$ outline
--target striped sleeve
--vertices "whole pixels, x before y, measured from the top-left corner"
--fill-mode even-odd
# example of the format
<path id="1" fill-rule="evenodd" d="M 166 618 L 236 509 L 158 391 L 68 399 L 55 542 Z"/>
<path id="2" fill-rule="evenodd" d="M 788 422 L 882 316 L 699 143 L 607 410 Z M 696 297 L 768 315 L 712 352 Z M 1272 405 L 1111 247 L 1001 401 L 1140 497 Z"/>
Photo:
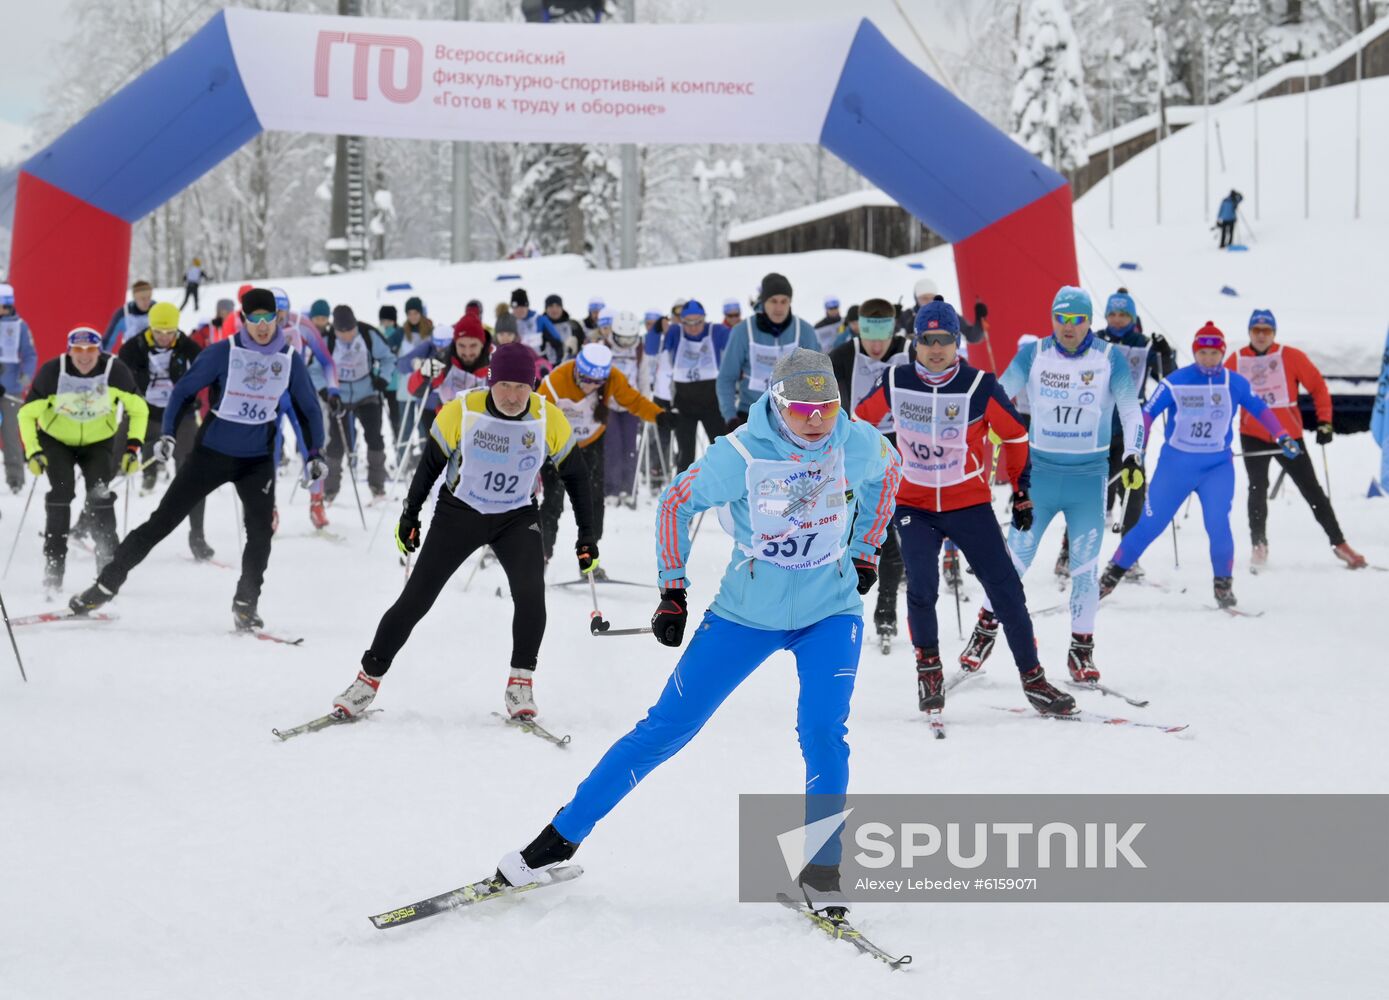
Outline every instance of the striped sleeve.
<path id="1" fill-rule="evenodd" d="M 880 433 L 865 424 L 857 424 L 857 428 L 876 439 L 876 448 L 870 438 L 869 445 L 877 454 L 872 455 L 863 479 L 857 486 L 856 495 L 859 511 L 870 516 L 856 519 L 855 537 L 850 540 L 850 551 L 854 561 L 876 566 L 878 562 L 878 552 L 883 543 L 895 509 L 897 492 L 901 479 L 901 461 L 899 453 Z"/>

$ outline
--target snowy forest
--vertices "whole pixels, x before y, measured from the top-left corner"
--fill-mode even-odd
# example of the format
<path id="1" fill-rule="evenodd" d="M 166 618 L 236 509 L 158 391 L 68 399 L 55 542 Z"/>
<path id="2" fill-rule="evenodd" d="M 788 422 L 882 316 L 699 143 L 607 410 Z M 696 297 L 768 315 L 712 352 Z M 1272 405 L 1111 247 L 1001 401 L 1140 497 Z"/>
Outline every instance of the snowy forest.
<path id="1" fill-rule="evenodd" d="M 1167 106 L 1220 100 L 1276 65 L 1329 51 L 1389 12 L 1387 0 L 970 0 L 951 7 L 953 45 L 931 54 L 905 46 L 908 56 L 955 88 L 961 97 L 1045 161 L 1065 172 L 1083 164 L 1085 144 L 1097 132 Z M 264 133 L 136 226 L 131 270 L 160 284 L 174 284 L 194 255 L 214 277 L 298 273 L 325 268 L 335 140 L 327 136 Z M 639 263 L 658 264 L 724 255 L 728 226 L 866 186 L 860 175 L 816 146 L 701 146 L 641 146 Z M 581 254 L 598 268 L 618 266 L 620 157 L 618 146 L 473 143 L 473 257 L 498 259 L 521 251 Z M 221 5 L 210 0 L 140 0 L 131 4 L 78 0 L 60 77 L 52 88 L 33 148 L 41 147 L 192 34 Z M 373 257 L 449 257 L 452 153 L 448 143 L 365 139 Z M 363 0 L 364 15 L 449 20 L 454 0 Z M 698 0 L 637 0 L 638 21 L 691 22 L 704 19 Z M 472 0 L 473 20 L 520 20 L 517 0 Z M 252 0 L 250 7 L 336 14 L 336 0 Z M 929 44 L 932 14 L 902 7 Z"/>

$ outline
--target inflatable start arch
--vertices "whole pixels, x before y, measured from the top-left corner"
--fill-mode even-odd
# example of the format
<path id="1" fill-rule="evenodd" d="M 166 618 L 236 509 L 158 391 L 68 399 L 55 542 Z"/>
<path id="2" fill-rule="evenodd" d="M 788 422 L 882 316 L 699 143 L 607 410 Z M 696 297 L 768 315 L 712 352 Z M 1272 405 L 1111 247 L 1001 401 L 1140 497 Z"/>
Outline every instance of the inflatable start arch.
<path id="1" fill-rule="evenodd" d="M 431 139 L 520 142 L 821 143 L 953 244 L 963 302 L 986 300 L 997 360 L 1010 359 L 1019 333 L 1049 329 L 1047 313 L 1055 287 L 1078 279 L 1068 183 L 911 64 L 868 20 L 730 27 L 710 25 L 548 25 L 388 20 L 229 10 L 214 15 L 192 38 L 24 164 L 18 179 L 10 278 L 44 356 L 58 352 L 71 325 L 103 325 L 125 296 L 132 225 L 263 130 Z M 670 60 L 671 51 L 700 53 L 689 65 Z"/>

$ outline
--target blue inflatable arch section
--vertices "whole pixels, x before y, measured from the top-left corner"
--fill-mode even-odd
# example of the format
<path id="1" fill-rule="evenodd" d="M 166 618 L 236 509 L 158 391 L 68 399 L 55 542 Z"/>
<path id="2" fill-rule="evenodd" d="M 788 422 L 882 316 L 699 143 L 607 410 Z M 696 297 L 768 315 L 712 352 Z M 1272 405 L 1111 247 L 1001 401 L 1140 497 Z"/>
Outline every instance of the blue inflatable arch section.
<path id="1" fill-rule="evenodd" d="M 100 325 L 124 300 L 132 224 L 164 203 L 262 131 L 262 122 L 240 74 L 224 11 L 215 15 L 179 49 L 136 79 L 24 164 L 19 175 L 12 246 L 11 283 L 45 357 L 60 352 L 67 329 L 78 324 Z M 1007 363 L 1020 333 L 1049 328 L 1047 311 L 1056 286 L 1077 281 L 1070 192 L 1066 179 L 1040 162 L 903 57 L 870 21 L 860 20 L 825 111 L 819 141 L 953 244 L 963 302 L 988 301 L 992 358 L 977 359 L 992 367 Z M 512 25 L 512 30 L 555 31 L 555 27 Z"/>

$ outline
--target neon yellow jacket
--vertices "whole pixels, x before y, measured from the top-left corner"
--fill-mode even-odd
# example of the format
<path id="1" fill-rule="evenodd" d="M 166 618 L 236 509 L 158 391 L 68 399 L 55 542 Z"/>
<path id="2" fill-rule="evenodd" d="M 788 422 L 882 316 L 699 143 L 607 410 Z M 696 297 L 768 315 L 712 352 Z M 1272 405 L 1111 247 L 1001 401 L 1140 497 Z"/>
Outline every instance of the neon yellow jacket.
<path id="1" fill-rule="evenodd" d="M 95 367 L 85 377 L 72 368 L 67 353 L 47 362 L 36 373 L 25 403 L 18 412 L 21 437 L 27 457 L 42 448 L 38 435 L 39 430 L 72 448 L 111 439 L 119 424 L 118 403 L 130 418 L 129 441 L 144 442 L 148 420 L 148 406 L 137 390 L 134 378 L 128 367 L 109 354 L 102 353 Z"/>

